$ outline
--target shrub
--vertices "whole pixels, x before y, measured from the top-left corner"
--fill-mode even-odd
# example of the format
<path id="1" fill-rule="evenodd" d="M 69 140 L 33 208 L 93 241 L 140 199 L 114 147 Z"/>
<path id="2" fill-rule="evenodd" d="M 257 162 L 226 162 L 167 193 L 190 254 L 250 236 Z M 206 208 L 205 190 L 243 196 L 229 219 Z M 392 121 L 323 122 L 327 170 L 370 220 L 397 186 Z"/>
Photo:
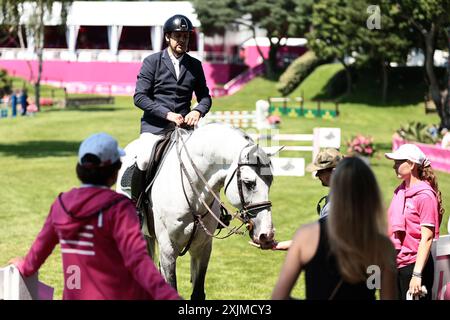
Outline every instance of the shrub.
<path id="1" fill-rule="evenodd" d="M 284 96 L 288 95 L 319 65 L 320 61 L 314 53 L 313 51 L 308 51 L 292 62 L 283 74 L 280 76 L 279 81 L 276 86 L 277 90 Z"/>
<path id="2" fill-rule="evenodd" d="M 12 90 L 12 81 L 8 77 L 7 71 L 3 69 L 1 69 L 0 72 L 0 97 L 2 97 L 7 94 L 11 94 Z"/>
<path id="3" fill-rule="evenodd" d="M 429 144 L 433 144 L 437 143 L 440 138 L 441 138 L 438 129 L 435 125 L 428 125 L 424 123 L 412 121 L 407 124 L 402 126 L 396 131 L 399 136 L 404 140 L 409 141 L 413 141 L 421 143 Z"/>
<path id="4" fill-rule="evenodd" d="M 371 137 L 367 137 L 360 134 L 357 135 L 352 137 L 347 143 L 348 148 L 347 151 L 350 154 L 356 156 L 362 156 L 371 157 L 375 154 L 375 149 L 373 143 L 373 138 Z"/>

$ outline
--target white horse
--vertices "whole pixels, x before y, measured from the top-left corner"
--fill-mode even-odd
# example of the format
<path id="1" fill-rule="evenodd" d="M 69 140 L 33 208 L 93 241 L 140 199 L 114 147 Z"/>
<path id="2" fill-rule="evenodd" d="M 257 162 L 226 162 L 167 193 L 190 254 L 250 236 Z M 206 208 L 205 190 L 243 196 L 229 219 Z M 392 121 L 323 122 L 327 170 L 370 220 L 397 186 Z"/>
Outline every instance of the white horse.
<path id="1" fill-rule="evenodd" d="M 176 260 L 184 250 L 188 250 L 191 257 L 191 280 L 193 284 L 191 299 L 205 299 L 204 285 L 207 268 L 212 248 L 212 235 L 216 229 L 220 212 L 219 193 L 225 185 L 225 195 L 231 204 L 240 211 L 238 216 L 247 226 L 251 240 L 262 248 L 269 248 L 273 244 L 274 234 L 271 213 L 271 204 L 268 200 L 269 189 L 273 179 L 269 156 L 242 131 L 226 125 L 213 123 L 196 129 L 192 134 L 182 129 L 177 129 L 180 136 L 177 144 L 174 144 L 168 153 L 154 181 L 149 199 L 154 214 L 154 230 L 159 247 L 159 259 L 161 272 L 165 279 L 176 289 Z M 125 148 L 127 154 L 123 160 L 124 165 L 119 173 L 119 182 L 125 169 L 135 162 L 136 146 L 135 140 Z M 149 250 L 154 253 L 154 247 L 151 243 Z M 210 205 L 211 211 L 204 205 Z M 118 185 L 118 191 L 123 193 Z"/>

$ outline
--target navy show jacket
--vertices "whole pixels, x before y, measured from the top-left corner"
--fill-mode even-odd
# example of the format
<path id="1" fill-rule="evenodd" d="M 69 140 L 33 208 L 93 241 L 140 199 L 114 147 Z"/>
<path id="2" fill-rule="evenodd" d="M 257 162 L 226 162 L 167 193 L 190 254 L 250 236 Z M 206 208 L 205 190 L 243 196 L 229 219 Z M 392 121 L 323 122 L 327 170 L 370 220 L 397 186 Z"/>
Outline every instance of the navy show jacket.
<path id="1" fill-rule="evenodd" d="M 185 53 L 180 62 L 180 73 L 177 81 L 175 70 L 167 49 L 160 52 L 152 54 L 144 59 L 143 64 L 138 75 L 134 97 L 134 104 L 145 112 L 141 120 L 141 128 L 140 132 L 149 132 L 155 134 L 161 134 L 174 127 L 175 123 L 168 121 L 166 118 L 168 112 L 174 112 L 186 116 L 190 111 L 193 92 L 195 92 L 198 104 L 194 110 L 198 110 L 203 117 L 210 109 L 212 101 L 206 81 L 203 69 L 200 61 Z"/>

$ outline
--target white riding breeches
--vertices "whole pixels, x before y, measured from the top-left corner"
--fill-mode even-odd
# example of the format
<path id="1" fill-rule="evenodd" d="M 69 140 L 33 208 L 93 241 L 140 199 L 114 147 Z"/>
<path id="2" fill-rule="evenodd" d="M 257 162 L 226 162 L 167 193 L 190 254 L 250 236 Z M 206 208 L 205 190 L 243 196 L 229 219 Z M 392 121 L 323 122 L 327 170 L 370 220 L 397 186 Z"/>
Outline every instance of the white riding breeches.
<path id="1" fill-rule="evenodd" d="M 149 132 L 145 132 L 140 135 L 138 142 L 139 143 L 138 150 L 136 154 L 136 162 L 139 169 L 143 171 L 147 169 L 149 164 L 150 157 L 154 146 L 157 141 L 163 139 L 164 134 L 159 135 L 150 133 Z"/>

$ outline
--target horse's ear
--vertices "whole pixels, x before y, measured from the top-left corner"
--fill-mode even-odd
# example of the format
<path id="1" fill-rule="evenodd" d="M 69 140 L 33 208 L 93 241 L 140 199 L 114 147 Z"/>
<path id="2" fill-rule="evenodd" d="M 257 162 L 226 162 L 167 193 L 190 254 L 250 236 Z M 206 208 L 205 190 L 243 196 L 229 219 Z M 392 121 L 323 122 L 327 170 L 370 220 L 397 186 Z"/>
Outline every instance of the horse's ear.
<path id="1" fill-rule="evenodd" d="M 257 163 L 257 154 L 258 146 L 257 144 L 253 144 L 244 148 L 241 154 L 241 159 L 240 159 L 242 163 L 255 164 Z"/>
<path id="2" fill-rule="evenodd" d="M 281 146 L 279 149 L 271 153 L 266 152 L 267 156 L 270 158 L 272 157 L 281 151 L 285 146 Z"/>

